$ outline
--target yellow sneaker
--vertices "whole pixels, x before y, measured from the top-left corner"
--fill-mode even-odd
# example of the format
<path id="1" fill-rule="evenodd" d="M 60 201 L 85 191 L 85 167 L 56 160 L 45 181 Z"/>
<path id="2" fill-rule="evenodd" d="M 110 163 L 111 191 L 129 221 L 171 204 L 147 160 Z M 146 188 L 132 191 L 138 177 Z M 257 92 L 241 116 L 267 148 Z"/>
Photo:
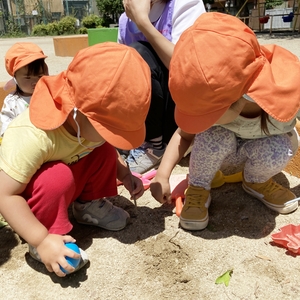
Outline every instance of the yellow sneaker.
<path id="1" fill-rule="evenodd" d="M 296 195 L 292 193 L 289 189 L 286 188 L 275 182 L 272 178 L 264 183 L 249 183 L 244 180 L 242 186 L 245 191 L 249 194 L 253 196 L 264 203 L 268 207 L 273 210 L 279 213 L 284 214 L 290 213 L 298 208 L 298 202 L 290 203 L 291 204 L 286 204 L 288 201 L 296 198 Z"/>
<path id="2" fill-rule="evenodd" d="M 211 202 L 210 191 L 206 190 L 202 187 L 188 186 L 185 192 L 185 200 L 180 217 L 180 224 L 182 228 L 189 230 L 201 230 L 207 227 L 209 218 L 208 213 L 208 208 Z"/>

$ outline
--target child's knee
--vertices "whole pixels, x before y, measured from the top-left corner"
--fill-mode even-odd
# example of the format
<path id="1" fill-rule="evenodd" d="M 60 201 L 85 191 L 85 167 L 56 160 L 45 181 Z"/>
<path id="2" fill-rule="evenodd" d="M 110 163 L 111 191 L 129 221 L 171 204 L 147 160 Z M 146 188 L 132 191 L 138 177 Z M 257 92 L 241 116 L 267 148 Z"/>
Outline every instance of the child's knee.
<path id="1" fill-rule="evenodd" d="M 75 192 L 75 186 L 73 174 L 70 168 L 65 164 L 61 162 L 50 162 L 52 163 L 47 163 L 42 166 L 33 177 L 31 181 L 28 185 L 26 191 L 27 189 L 27 194 L 39 193 L 43 193 L 45 195 L 50 195 L 55 196 L 55 194 L 59 196 L 66 193 L 70 193 Z"/>
<path id="2" fill-rule="evenodd" d="M 197 145 L 201 145 L 201 143 L 204 148 L 209 148 L 209 152 L 213 154 L 216 153 L 226 154 L 227 155 L 237 150 L 237 142 L 235 134 L 231 131 L 220 126 L 214 126 L 201 133 L 197 134 L 196 133 L 195 139 L 194 146 L 195 144 L 197 149 Z"/>

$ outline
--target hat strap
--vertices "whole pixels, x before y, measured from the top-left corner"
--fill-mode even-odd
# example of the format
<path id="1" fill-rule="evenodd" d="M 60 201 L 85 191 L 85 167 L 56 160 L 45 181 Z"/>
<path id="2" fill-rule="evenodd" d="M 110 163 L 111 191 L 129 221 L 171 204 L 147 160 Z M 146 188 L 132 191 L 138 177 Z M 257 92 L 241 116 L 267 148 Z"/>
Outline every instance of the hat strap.
<path id="1" fill-rule="evenodd" d="M 81 144 L 83 146 L 81 143 L 80 134 L 80 127 L 77 121 L 76 122 L 77 112 L 78 108 L 77 110 L 76 106 L 73 110 L 73 118 L 77 126 L 77 138 L 79 142 L 79 144 Z"/>
<path id="2" fill-rule="evenodd" d="M 74 107 L 73 112 L 73 118 L 77 126 L 77 137 L 79 144 L 83 147 L 87 149 L 94 149 L 102 145 L 102 143 L 98 144 L 94 146 L 88 147 L 82 144 L 80 134 L 80 127 L 76 119 L 77 115 L 78 108 Z"/>

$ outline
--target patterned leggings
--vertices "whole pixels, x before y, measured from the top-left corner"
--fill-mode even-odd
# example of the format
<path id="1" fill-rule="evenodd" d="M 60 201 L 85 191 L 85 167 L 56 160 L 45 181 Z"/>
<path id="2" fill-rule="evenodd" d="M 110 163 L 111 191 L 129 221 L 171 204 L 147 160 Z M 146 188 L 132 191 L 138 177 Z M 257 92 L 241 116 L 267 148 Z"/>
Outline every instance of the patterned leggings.
<path id="1" fill-rule="evenodd" d="M 287 134 L 276 135 L 258 139 L 243 139 L 236 137 L 235 133 L 229 130 L 219 126 L 214 126 L 206 131 L 196 135 L 190 159 L 189 170 L 189 184 L 210 190 L 211 183 L 216 172 L 223 166 L 235 166 L 244 165 L 243 175 L 247 182 L 256 183 L 262 183 L 266 181 L 283 170 L 293 155 L 291 142 Z"/>

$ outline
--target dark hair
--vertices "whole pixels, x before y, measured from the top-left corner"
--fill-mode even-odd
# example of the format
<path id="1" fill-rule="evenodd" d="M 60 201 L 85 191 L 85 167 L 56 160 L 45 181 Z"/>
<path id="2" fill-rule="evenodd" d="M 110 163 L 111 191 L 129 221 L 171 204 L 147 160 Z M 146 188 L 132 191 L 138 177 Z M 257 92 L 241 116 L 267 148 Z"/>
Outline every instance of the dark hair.
<path id="1" fill-rule="evenodd" d="M 273 124 L 272 123 L 269 118 L 269 116 L 265 111 L 261 109 L 261 128 L 262 132 L 263 132 L 267 135 L 268 135 L 269 137 L 270 133 L 268 129 L 267 123 Z"/>
<path id="2" fill-rule="evenodd" d="M 42 59 L 38 59 L 32 62 L 27 65 L 27 76 L 37 76 L 40 74 L 41 68 L 43 73 L 43 74 L 48 75 L 48 68 L 43 58 Z M 23 92 L 19 87 L 17 84 L 16 91 L 19 94 Z"/>
<path id="3" fill-rule="evenodd" d="M 43 58 L 41 59 L 39 59 L 32 62 L 27 65 L 28 69 L 27 75 L 30 76 L 30 75 L 37 76 L 40 74 L 40 70 L 42 69 L 43 73 L 46 74 L 48 73 L 48 69 Z"/>

